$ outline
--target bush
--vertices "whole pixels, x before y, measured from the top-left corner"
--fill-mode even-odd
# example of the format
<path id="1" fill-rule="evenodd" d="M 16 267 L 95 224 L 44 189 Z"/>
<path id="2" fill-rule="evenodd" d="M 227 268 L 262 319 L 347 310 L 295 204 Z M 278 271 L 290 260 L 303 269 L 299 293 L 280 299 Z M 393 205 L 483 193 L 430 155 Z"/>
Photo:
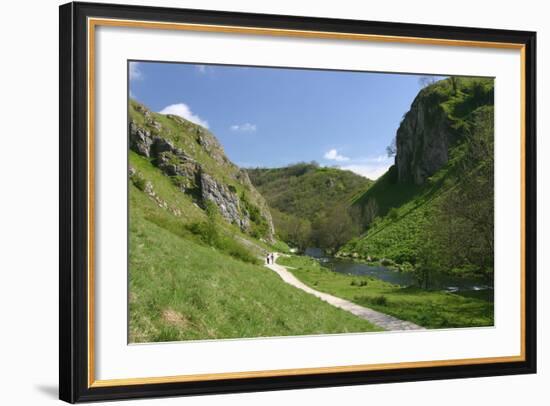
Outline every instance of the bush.
<path id="1" fill-rule="evenodd" d="M 378 295 L 380 296 L 377 296 L 370 298 L 370 302 L 375 305 L 384 306 L 386 306 L 388 302 L 387 298 L 383 295 Z"/>
<path id="2" fill-rule="evenodd" d="M 261 210 L 248 199 L 247 195 L 243 192 L 240 197 L 240 201 L 242 204 L 242 208 L 248 215 L 251 221 L 251 228 L 249 234 L 255 238 L 259 239 L 266 236 L 269 230 L 269 226 L 266 219 L 262 215 Z"/>
<path id="3" fill-rule="evenodd" d="M 200 240 L 208 245 L 216 247 L 220 246 L 220 238 L 216 223 L 208 221 L 204 221 L 202 222 L 196 222 L 188 225 L 188 229 L 194 234 L 199 237 Z"/>
<path id="4" fill-rule="evenodd" d="M 219 226 L 217 222 L 218 214 L 217 208 L 214 203 L 207 201 L 205 210 L 208 217 L 206 221 L 192 223 L 186 227 L 204 243 L 217 249 L 231 256 L 244 262 L 255 264 L 260 264 L 259 259 L 254 256 L 249 250 L 233 239 L 222 235 Z"/>
<path id="5" fill-rule="evenodd" d="M 358 280 L 352 280 L 350 284 L 352 286 L 363 287 L 368 285 L 368 281 L 366 280 L 362 280 L 356 281 Z"/>
<path id="6" fill-rule="evenodd" d="M 396 264 L 391 259 L 383 258 L 380 260 L 380 264 L 383 266 L 390 266 Z"/>

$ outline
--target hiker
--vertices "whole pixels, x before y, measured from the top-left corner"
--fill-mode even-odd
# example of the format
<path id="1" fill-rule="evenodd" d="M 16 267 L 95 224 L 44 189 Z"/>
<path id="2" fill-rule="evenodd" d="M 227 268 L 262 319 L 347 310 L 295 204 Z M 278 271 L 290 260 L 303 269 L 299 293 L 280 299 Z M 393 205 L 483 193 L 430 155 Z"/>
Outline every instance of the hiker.
<path id="1" fill-rule="evenodd" d="M 270 254 L 271 264 L 275 263 L 274 262 L 274 254 L 272 253 Z"/>
<path id="2" fill-rule="evenodd" d="M 268 266 L 270 263 L 270 253 L 267 253 L 266 258 L 266 262 Z"/>

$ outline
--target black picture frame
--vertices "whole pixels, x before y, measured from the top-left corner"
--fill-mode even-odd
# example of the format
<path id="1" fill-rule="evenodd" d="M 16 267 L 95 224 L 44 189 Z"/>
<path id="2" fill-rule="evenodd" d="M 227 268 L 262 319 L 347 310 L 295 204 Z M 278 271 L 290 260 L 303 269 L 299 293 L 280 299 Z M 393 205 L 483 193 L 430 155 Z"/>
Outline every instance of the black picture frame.
<path id="1" fill-rule="evenodd" d="M 60 99 L 59 112 L 60 134 L 60 207 L 59 329 L 59 398 L 68 402 L 74 402 L 184 395 L 228 393 L 397 382 L 536 373 L 536 85 L 536 36 L 535 32 L 348 20 L 151 7 L 85 3 L 76 2 L 60 6 L 60 31 L 59 35 L 60 63 Z M 524 210 L 525 246 L 524 317 L 525 357 L 522 361 L 479 364 L 405 368 L 356 372 L 345 372 L 184 382 L 139 384 L 107 387 L 90 387 L 88 379 L 88 281 L 86 277 L 88 261 L 88 239 L 87 138 L 87 22 L 88 17 L 96 17 L 152 21 L 347 33 L 411 37 L 420 38 L 519 44 L 524 46 L 525 58 L 525 102 L 524 111 L 525 183 Z"/>

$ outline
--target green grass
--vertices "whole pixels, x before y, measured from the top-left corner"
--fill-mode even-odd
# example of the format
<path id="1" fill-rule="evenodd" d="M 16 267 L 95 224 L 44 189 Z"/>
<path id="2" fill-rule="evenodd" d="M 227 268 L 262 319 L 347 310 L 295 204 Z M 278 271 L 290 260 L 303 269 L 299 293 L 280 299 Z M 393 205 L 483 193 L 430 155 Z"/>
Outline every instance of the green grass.
<path id="1" fill-rule="evenodd" d="M 144 158 L 130 153 L 130 163 L 146 181 L 153 184 L 156 196 L 168 205 L 163 208 L 142 190 L 130 183 L 130 238 L 129 291 L 130 342 L 150 342 L 186 340 L 319 334 L 376 331 L 376 327 L 368 322 L 325 303 L 284 283 L 276 274 L 264 267 L 244 262 L 231 256 L 233 252 L 208 246 L 188 228 L 188 224 L 206 219 L 204 212 L 193 204 L 189 196 L 177 191 L 170 180 Z M 267 248 L 262 242 L 250 239 L 233 226 L 220 221 L 221 231 L 226 238 L 231 237 L 234 244 L 240 239 L 247 239 L 254 245 L 240 246 L 244 250 L 250 247 Z M 181 213 L 178 217 L 170 211 L 176 206 Z"/>
<path id="2" fill-rule="evenodd" d="M 136 169 L 140 179 L 140 185 L 149 182 L 153 185 L 154 191 L 158 197 L 168 204 L 168 210 L 152 210 L 142 207 L 142 211 L 141 215 L 145 215 L 148 220 L 162 227 L 170 229 L 175 233 L 187 238 L 191 238 L 193 233 L 189 230 L 189 226 L 194 223 L 206 220 L 206 216 L 203 210 L 196 205 L 191 196 L 180 192 L 174 185 L 170 178 L 163 174 L 162 171 L 152 165 L 149 159 L 139 155 L 132 151 L 129 151 L 129 162 L 132 167 Z M 220 221 L 219 225 L 223 235 L 251 242 L 246 246 L 257 256 L 263 256 L 264 250 L 272 250 L 268 244 L 260 240 L 255 239 L 244 233 L 235 225 Z M 180 210 L 178 219 L 169 212 L 175 209 Z"/>
<path id="3" fill-rule="evenodd" d="M 268 227 L 265 219 L 262 215 L 262 211 L 267 209 L 267 204 L 262 196 L 253 187 L 251 188 L 245 179 L 246 175 L 240 168 L 229 161 L 215 136 L 206 129 L 179 117 L 152 112 L 135 100 L 130 100 L 129 107 L 130 119 L 141 128 L 148 131 L 153 135 L 157 135 L 171 142 L 176 147 L 184 151 L 187 155 L 200 164 L 203 171 L 212 177 L 218 182 L 225 185 L 240 198 L 242 204 L 251 215 L 251 228 L 248 233 L 253 237 L 258 238 L 267 236 Z M 176 185 L 180 182 L 189 183 L 194 183 L 194 181 L 181 177 L 175 176 L 171 178 L 164 175 L 158 170 L 158 175 L 153 183 L 157 187 L 157 181 L 165 185 L 169 183 Z M 151 160 L 140 156 L 134 152 L 130 151 L 130 163 L 134 164 L 141 159 L 142 167 L 152 164 Z M 162 188 L 171 195 L 181 192 L 176 188 Z M 154 126 L 160 124 L 160 129 Z M 166 178 L 161 181 L 160 176 Z"/>
<path id="4" fill-rule="evenodd" d="M 273 251 L 283 253 L 290 253 L 290 248 L 285 242 L 280 240 L 276 240 L 271 246 L 272 249 L 269 251 Z"/>
<path id="5" fill-rule="evenodd" d="M 403 320 L 407 320 L 427 328 L 446 328 L 492 326 L 494 322 L 494 313 L 492 297 L 492 291 L 481 291 L 462 294 L 425 290 L 413 287 L 403 288 L 371 277 L 340 274 L 331 271 L 323 267 L 316 261 L 310 258 L 299 256 L 279 257 L 278 263 L 293 267 L 288 270 L 307 285 L 318 290 L 346 299 L 363 306 L 372 308 Z"/>
<path id="6" fill-rule="evenodd" d="M 421 185 L 417 185 L 410 181 L 398 181 L 397 167 L 393 166 L 369 188 L 362 194 L 356 196 L 353 202 L 355 207 L 364 207 L 369 202 L 375 202 L 378 210 L 377 219 L 364 230 L 361 236 L 350 241 L 340 250 L 340 254 L 356 254 L 362 258 L 389 258 L 400 264 L 407 262 L 415 264 L 419 258 L 419 250 L 426 238 L 425 232 L 427 224 L 433 223 L 440 203 L 448 191 L 459 186 L 461 179 L 469 176 L 464 170 L 463 162 L 468 155 L 466 141 L 466 136 L 474 127 L 476 114 L 482 109 L 493 105 L 493 80 L 478 78 L 456 78 L 442 80 L 421 90 L 415 101 L 422 100 L 424 105 L 437 109 L 441 109 L 446 116 L 456 140 L 449 148 L 449 161 Z"/>
<path id="7" fill-rule="evenodd" d="M 425 224 L 433 220 L 441 197 L 449 190 L 456 186 L 458 177 L 457 168 L 466 151 L 463 145 L 457 145 L 449 151 L 449 162 L 422 185 L 417 185 L 410 183 L 397 183 L 395 170 L 394 166 L 361 196 L 356 199 L 354 205 L 363 205 L 370 199 L 374 199 L 378 203 L 379 211 L 379 216 L 362 236 L 349 241 L 340 251 L 347 253 L 357 252 L 360 257 L 383 258 L 389 258 L 398 263 L 408 262 L 413 264 L 417 261 L 419 248 L 424 237 Z"/>

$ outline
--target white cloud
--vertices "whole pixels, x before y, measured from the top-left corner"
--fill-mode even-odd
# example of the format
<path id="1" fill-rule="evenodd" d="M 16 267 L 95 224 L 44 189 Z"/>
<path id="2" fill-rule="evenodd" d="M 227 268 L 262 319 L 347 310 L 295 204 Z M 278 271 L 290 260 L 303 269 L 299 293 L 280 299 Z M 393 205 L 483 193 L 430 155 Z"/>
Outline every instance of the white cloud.
<path id="1" fill-rule="evenodd" d="M 349 164 L 340 166 L 340 169 L 349 170 L 357 174 L 368 178 L 374 180 L 378 179 L 381 176 L 388 170 L 390 166 L 394 164 L 394 158 L 383 155 L 378 156 L 361 158 L 357 159 L 353 159 Z"/>
<path id="2" fill-rule="evenodd" d="M 171 114 L 179 116 L 187 120 L 206 128 L 210 128 L 208 122 L 192 112 L 188 105 L 184 103 L 178 103 L 176 104 L 168 105 L 158 112 L 161 114 Z"/>
<path id="3" fill-rule="evenodd" d="M 235 124 L 230 126 L 231 131 L 236 132 L 249 133 L 256 132 L 257 128 L 256 124 L 254 124 L 246 122 L 247 123 L 241 124 Z"/>
<path id="4" fill-rule="evenodd" d="M 129 75 L 130 81 L 141 80 L 145 77 L 140 69 L 140 63 L 138 62 L 130 62 L 129 67 Z"/>
<path id="5" fill-rule="evenodd" d="M 374 165 L 364 165 L 358 164 L 356 165 L 352 165 L 340 166 L 340 169 L 347 170 L 351 171 L 357 174 L 372 180 L 376 180 L 386 172 L 391 165 L 392 164 L 386 165 L 382 165 L 378 166 Z"/>
<path id="6" fill-rule="evenodd" d="M 338 153 L 339 152 L 335 149 L 331 149 L 324 154 L 324 158 L 330 160 L 339 161 L 337 162 L 347 161 L 350 159 L 349 158 Z"/>

